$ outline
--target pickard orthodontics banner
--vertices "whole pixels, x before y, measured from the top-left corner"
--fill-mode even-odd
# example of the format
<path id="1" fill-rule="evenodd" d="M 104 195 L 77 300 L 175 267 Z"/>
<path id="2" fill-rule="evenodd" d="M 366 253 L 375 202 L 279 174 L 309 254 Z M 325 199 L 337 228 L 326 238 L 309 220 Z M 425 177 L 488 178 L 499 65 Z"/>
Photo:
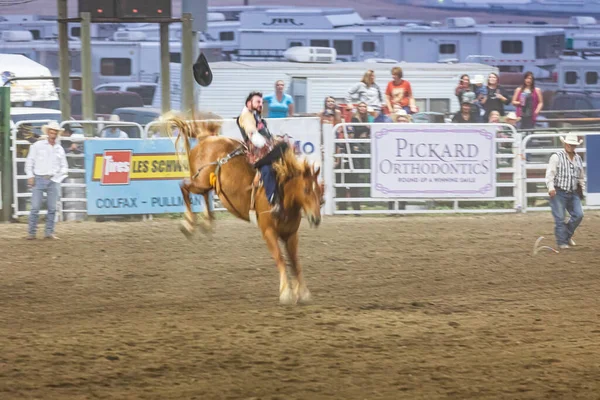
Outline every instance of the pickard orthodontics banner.
<path id="1" fill-rule="evenodd" d="M 371 128 L 371 197 L 396 198 L 496 198 L 495 153 L 495 138 L 498 127 L 493 125 L 481 125 L 465 127 L 458 125 L 425 126 L 394 124 L 374 124 Z"/>

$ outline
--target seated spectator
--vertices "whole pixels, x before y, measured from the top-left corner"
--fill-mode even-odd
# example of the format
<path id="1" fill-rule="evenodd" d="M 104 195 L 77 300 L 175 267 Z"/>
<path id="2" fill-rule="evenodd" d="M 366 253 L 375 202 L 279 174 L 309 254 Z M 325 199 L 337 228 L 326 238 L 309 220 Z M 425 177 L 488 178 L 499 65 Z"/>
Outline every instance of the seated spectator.
<path id="1" fill-rule="evenodd" d="M 278 80 L 275 84 L 275 92 L 264 97 L 264 109 L 263 114 L 267 116 L 267 118 L 281 118 L 292 117 L 294 112 L 294 102 L 292 97 L 288 94 L 284 93 L 285 85 L 284 81 Z"/>
<path id="2" fill-rule="evenodd" d="M 365 102 L 360 102 L 357 107 L 357 112 L 352 116 L 351 122 L 356 123 L 373 123 L 374 119 L 372 115 L 370 115 L 368 111 L 369 109 Z M 358 126 L 352 126 L 355 137 L 360 138 L 365 138 L 370 137 L 370 130 L 369 126 L 360 125 Z"/>
<path id="3" fill-rule="evenodd" d="M 412 122 L 412 117 L 404 110 L 399 110 L 395 112 L 396 121 L 394 122 L 399 123 L 408 123 Z"/>
<path id="4" fill-rule="evenodd" d="M 383 100 L 382 93 L 379 87 L 375 82 L 375 74 L 373 70 L 368 70 L 363 76 L 362 80 L 349 89 L 346 101 L 348 110 L 351 110 L 351 104 L 358 102 L 364 102 L 370 107 L 377 111 L 381 110 Z"/>
<path id="5" fill-rule="evenodd" d="M 476 120 L 475 121 L 475 117 L 472 111 L 473 103 L 464 97 L 461 106 L 461 110 L 457 112 L 454 116 L 452 120 L 453 123 L 476 123 L 480 121 Z"/>
<path id="6" fill-rule="evenodd" d="M 101 134 L 102 139 L 103 138 L 127 138 L 129 137 L 126 132 L 125 132 L 121 130 L 116 126 L 109 126 L 103 130 Z M 117 115 L 111 115 L 109 121 L 112 122 L 119 122 L 120 120 L 119 116 Z"/>
<path id="7" fill-rule="evenodd" d="M 519 116 L 518 118 L 515 112 L 510 112 L 504 117 L 505 123 L 506 123 L 515 127 L 516 129 L 517 127 L 517 125 L 520 120 Z"/>
<path id="8" fill-rule="evenodd" d="M 500 113 L 497 111 L 491 111 L 489 115 L 488 122 L 489 123 L 500 123 Z"/>
<path id="9" fill-rule="evenodd" d="M 393 80 L 388 83 L 386 91 L 386 103 L 394 121 L 396 112 L 401 109 L 405 110 L 408 114 L 417 112 L 417 109 L 411 86 L 409 82 L 403 79 L 403 70 L 399 67 L 394 67 L 392 70 L 392 76 Z"/>

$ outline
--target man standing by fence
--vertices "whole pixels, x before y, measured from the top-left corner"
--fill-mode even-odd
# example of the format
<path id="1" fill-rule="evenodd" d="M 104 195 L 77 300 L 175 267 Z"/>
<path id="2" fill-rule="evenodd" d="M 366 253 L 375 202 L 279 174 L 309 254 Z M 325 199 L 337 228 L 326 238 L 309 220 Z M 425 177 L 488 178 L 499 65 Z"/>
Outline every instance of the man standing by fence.
<path id="1" fill-rule="evenodd" d="M 560 137 L 565 149 L 553 154 L 550 158 L 546 173 L 546 183 L 550 198 L 550 204 L 555 222 L 555 235 L 557 243 L 560 249 L 566 249 L 576 244 L 572 238 L 583 217 L 582 200 L 585 187 L 585 176 L 581 157 L 575 153 L 576 147 L 582 143 L 574 133 L 567 133 L 566 138 Z M 565 224 L 565 208 L 570 215 L 569 221 Z"/>
<path id="2" fill-rule="evenodd" d="M 54 234 L 54 228 L 57 202 L 60 196 L 60 183 L 67 177 L 68 166 L 64 148 L 58 143 L 57 138 L 62 129 L 55 120 L 41 127 L 43 133 L 46 137 L 31 145 L 26 161 L 25 170 L 29 185 L 32 189 L 32 196 L 27 239 L 34 240 L 36 236 L 39 212 L 42 204 L 43 193 L 46 192 L 48 213 L 46 217 L 45 238 L 50 239 L 58 239 Z"/>

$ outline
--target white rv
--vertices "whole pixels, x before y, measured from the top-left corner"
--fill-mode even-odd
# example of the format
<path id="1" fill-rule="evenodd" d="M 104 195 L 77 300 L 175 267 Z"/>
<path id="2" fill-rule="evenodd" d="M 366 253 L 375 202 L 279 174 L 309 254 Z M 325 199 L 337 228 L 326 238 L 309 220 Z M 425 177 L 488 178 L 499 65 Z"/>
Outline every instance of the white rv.
<path id="1" fill-rule="evenodd" d="M 262 62 L 247 62 L 222 62 L 212 63 L 213 81 L 211 85 L 200 89 L 197 103 L 201 110 L 210 111 L 225 117 L 233 117 L 238 115 L 249 92 L 258 90 L 266 94 L 273 93 L 275 80 L 283 80 L 286 85 L 286 90 L 294 99 L 296 113 L 316 113 L 323 110 L 325 97 L 332 96 L 343 102 L 347 95 L 349 88 L 361 80 L 364 73 L 370 69 L 375 70 L 376 80 L 384 95 L 387 84 L 391 79 L 391 67 L 398 66 L 403 68 L 405 79 L 411 83 L 415 98 L 420 111 L 447 112 L 458 110 L 458 103 L 454 91 L 461 75 L 466 73 L 472 76 L 478 74 L 486 76 L 491 72 L 498 72 L 497 68 L 482 64 L 398 63 L 394 64 L 359 62 L 336 63 Z"/>
<path id="2" fill-rule="evenodd" d="M 92 40 L 92 72 L 94 80 L 93 84 L 98 85 L 106 83 L 130 81 L 156 82 L 160 73 L 160 41 L 147 41 L 144 32 L 119 31 L 114 33 L 113 40 Z M 30 33 L 26 31 L 6 31 L 2 33 L 3 40 L 0 40 L 0 53 L 22 54 L 44 65 L 58 76 L 59 70 L 59 46 L 56 40 L 33 40 Z M 69 50 L 71 61 L 71 74 L 81 74 L 81 45 L 80 41 L 70 40 L 69 45 Z M 210 61 L 221 60 L 221 47 L 220 42 L 199 42 L 199 47 Z M 169 46 L 171 62 L 181 63 L 181 41 L 170 41 Z"/>
<path id="3" fill-rule="evenodd" d="M 59 109 L 57 90 L 53 80 L 49 79 L 29 79 L 32 78 L 38 78 L 51 77 L 52 75 L 48 68 L 20 54 L 0 54 L 0 84 L 5 85 L 10 85 L 11 91 L 11 106 L 23 106 L 53 108 Z M 7 38 L 6 31 L 2 35 Z M 30 78 L 21 80 L 14 78 Z"/>

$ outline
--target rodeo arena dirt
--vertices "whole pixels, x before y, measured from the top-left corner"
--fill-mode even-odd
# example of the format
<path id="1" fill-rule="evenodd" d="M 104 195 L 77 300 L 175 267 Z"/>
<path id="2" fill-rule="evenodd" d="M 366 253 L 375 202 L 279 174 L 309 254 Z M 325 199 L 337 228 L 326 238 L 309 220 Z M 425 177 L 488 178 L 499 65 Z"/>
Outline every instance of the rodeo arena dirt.
<path id="1" fill-rule="evenodd" d="M 600 166 L 600 133 L 595 130 L 572 132 L 549 129 L 528 136 L 506 124 L 324 123 L 321 117 L 268 119 L 271 132 L 290 131 L 294 149 L 306 158 L 301 162 L 287 152 L 276 168 L 284 209 L 275 217 L 262 187 L 251 196 L 254 170 L 239 149 L 240 128 L 233 119 L 219 121 L 220 134 L 187 141 L 193 134 L 183 119 L 177 121 L 178 137 L 184 141 L 188 168 L 178 164 L 171 137 L 150 136 L 156 126 L 118 123 L 110 126 L 139 129 L 138 138 L 103 138 L 66 136 L 69 178 L 64 182 L 54 240 L 28 240 L 26 218 L 30 214 L 27 153 L 32 143 L 19 135 L 22 120 L 13 127 L 13 222 L 0 225 L 0 399 L 164 399 L 233 400 L 600 399 Z M 585 216 L 568 245 L 555 242 L 555 222 L 550 211 L 544 176 L 549 157 L 562 147 L 581 155 L 594 186 L 585 187 Z M 194 213 L 210 200 L 215 207 L 225 206 L 230 212 L 215 211 L 213 228 L 198 229 L 182 197 L 194 192 Z M 47 123 L 42 130 L 59 132 L 72 121 Z M 363 128 L 364 135 L 348 136 L 349 128 Z M 263 121 L 250 118 L 259 134 Z M 323 163 L 319 168 L 309 160 L 314 154 Z M 556 167 L 559 175 L 567 158 L 560 158 Z M 575 202 L 573 191 L 558 194 Z M 258 221 L 250 222 L 254 203 Z M 583 174 L 583 162 L 573 167 Z"/>

